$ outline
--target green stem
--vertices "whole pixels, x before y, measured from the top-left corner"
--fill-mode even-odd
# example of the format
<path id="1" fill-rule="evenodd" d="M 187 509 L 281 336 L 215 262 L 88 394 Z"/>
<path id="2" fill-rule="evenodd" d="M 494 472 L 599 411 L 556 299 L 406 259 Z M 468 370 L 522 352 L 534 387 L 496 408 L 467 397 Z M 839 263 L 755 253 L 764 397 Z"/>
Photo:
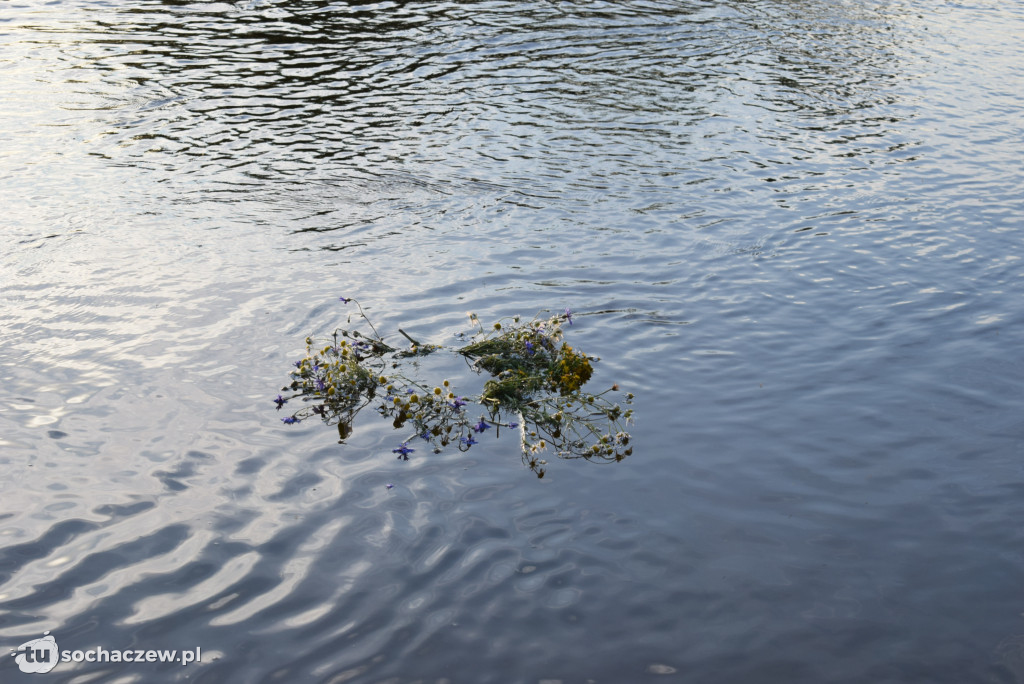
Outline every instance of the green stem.
<path id="1" fill-rule="evenodd" d="M 400 328 L 398 328 L 398 332 L 401 334 L 415 346 L 423 346 L 419 342 L 410 336 L 403 330 Z"/>

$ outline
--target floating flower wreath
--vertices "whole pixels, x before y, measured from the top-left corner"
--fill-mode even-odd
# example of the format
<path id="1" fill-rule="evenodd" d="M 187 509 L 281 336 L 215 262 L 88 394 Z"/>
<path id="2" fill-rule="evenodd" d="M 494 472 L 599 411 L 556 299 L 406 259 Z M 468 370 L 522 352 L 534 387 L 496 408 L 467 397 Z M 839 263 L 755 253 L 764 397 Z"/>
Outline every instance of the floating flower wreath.
<path id="1" fill-rule="evenodd" d="M 302 400 L 303 406 L 282 420 L 290 425 L 315 416 L 336 427 L 343 442 L 351 433 L 355 415 L 370 405 L 398 429 L 411 428 L 411 435 L 392 451 L 405 461 L 417 449 L 409 444 L 419 437 L 434 454 L 451 445 L 464 452 L 479 443 L 476 438 L 493 427 L 497 436 L 502 428 L 518 430 L 524 462 L 538 477 L 544 477 L 546 461 L 542 457 L 549 447 L 559 458 L 617 462 L 631 454 L 630 435 L 624 428 L 632 422 L 633 410 L 611 401 L 608 395 L 619 391 L 617 385 L 594 395 L 582 390 L 593 374 L 592 362 L 598 360 L 572 348 L 563 338 L 563 323 L 573 324 L 572 312 L 524 321 L 519 316 L 501 320 L 486 331 L 473 313 L 469 317 L 477 330 L 461 348 L 421 344 L 399 328 L 398 332 L 411 343 L 403 350 L 386 344 L 356 300 L 342 297 L 341 302 L 355 304 L 372 334 L 365 334 L 357 329 L 337 329 L 328 340 L 306 339 L 306 356 L 295 363 L 291 382 L 275 400 L 279 410 L 292 399 Z M 479 396 L 460 396 L 448 379 L 436 384 L 409 378 L 403 371 L 406 360 L 444 350 L 465 357 L 474 371 L 490 374 Z M 475 404 L 483 408 L 479 419 L 472 417 L 467 407 Z M 625 394 L 622 405 L 632 404 L 633 394 Z"/>

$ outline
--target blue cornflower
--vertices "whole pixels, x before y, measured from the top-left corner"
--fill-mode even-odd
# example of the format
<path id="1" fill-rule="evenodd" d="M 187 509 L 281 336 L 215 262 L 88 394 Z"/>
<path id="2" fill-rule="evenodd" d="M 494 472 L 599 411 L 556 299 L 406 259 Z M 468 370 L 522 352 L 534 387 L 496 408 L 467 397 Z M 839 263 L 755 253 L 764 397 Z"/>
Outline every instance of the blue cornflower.
<path id="1" fill-rule="evenodd" d="M 316 381 L 316 386 L 318 391 L 325 391 L 326 387 L 326 383 L 321 379 L 318 378 Z"/>
<path id="2" fill-rule="evenodd" d="M 465 401 L 465 397 L 456 397 L 452 402 L 448 402 L 448 405 L 454 409 L 458 410 L 463 406 L 467 405 L 467 402 Z"/>
<path id="3" fill-rule="evenodd" d="M 300 422 L 300 419 L 299 419 L 294 416 L 290 416 L 285 418 L 284 419 L 283 417 L 282 422 L 286 424 L 294 424 Z"/>
<path id="4" fill-rule="evenodd" d="M 414 452 L 415 450 L 407 446 L 408 442 L 402 442 L 398 448 L 392 450 L 392 453 L 399 453 L 399 459 L 408 460 L 408 454 Z"/>
<path id="5" fill-rule="evenodd" d="M 347 302 L 351 301 L 351 298 L 341 297 L 339 297 L 339 300 L 344 303 L 349 303 Z"/>
<path id="6" fill-rule="evenodd" d="M 296 361 L 294 364 L 296 368 L 301 368 L 302 364 L 302 362 L 300 361 Z"/>
<path id="7" fill-rule="evenodd" d="M 426 431 L 424 431 L 424 432 L 418 435 L 421 439 L 428 441 L 429 441 L 430 437 L 430 433 Z"/>
<path id="8" fill-rule="evenodd" d="M 388 490 L 392 489 L 394 486 L 393 484 L 389 483 L 388 482 L 385 486 Z"/>
<path id="9" fill-rule="evenodd" d="M 277 405 L 277 408 L 279 409 L 288 401 L 279 394 L 274 400 Z"/>
<path id="10" fill-rule="evenodd" d="M 479 433 L 484 431 L 492 426 L 488 424 L 481 418 L 480 422 L 472 427 L 474 431 Z"/>
<path id="11" fill-rule="evenodd" d="M 565 310 L 565 314 L 566 318 L 570 325 L 572 325 L 572 313 L 570 309 L 566 308 Z"/>
<path id="12" fill-rule="evenodd" d="M 513 423 L 509 423 L 508 426 L 511 429 L 513 429 L 518 427 L 518 423 L 512 422 Z"/>
<path id="13" fill-rule="evenodd" d="M 527 341 L 526 340 L 525 345 L 526 350 L 529 355 L 533 355 L 535 352 L 533 343 L 531 341 Z"/>
<path id="14" fill-rule="evenodd" d="M 464 445 L 471 446 L 479 443 L 473 439 L 472 435 L 460 438 L 460 440 Z"/>

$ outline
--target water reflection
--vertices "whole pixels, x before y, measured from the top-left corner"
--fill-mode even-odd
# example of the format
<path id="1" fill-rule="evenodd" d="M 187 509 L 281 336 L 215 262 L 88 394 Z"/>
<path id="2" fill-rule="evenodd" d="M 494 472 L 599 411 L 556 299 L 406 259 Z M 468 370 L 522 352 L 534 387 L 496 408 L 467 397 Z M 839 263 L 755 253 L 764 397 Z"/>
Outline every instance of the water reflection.
<path id="1" fill-rule="evenodd" d="M 637 174 L 655 181 L 657 169 L 673 172 L 679 158 L 649 160 L 652 149 L 676 156 L 695 138 L 714 136 L 729 119 L 728 132 L 744 132 L 776 164 L 787 143 L 770 117 L 793 111 L 816 121 L 816 129 L 834 128 L 858 111 L 891 104 L 890 86 L 899 78 L 901 42 L 913 40 L 900 9 L 838 5 L 820 9 L 772 3 L 647 3 L 624 6 L 478 3 L 470 6 L 431 7 L 409 3 L 387 7 L 329 3 L 242 3 L 236 4 L 151 3 L 124 10 L 107 8 L 88 20 L 65 21 L 57 34 L 39 25 L 36 41 L 59 51 L 66 66 L 98 74 L 112 92 L 102 108 L 114 112 L 90 151 L 118 160 L 191 176 L 209 176 L 242 187 L 315 175 L 346 179 L 398 169 L 432 169 L 431 178 L 484 178 L 536 189 L 538 176 L 568 182 L 569 186 L 625 196 L 621 174 Z M 615 145 L 615 154 L 591 154 Z"/>
<path id="2" fill-rule="evenodd" d="M 217 657 L 198 670 L 67 668 L 65 677 L 212 681 L 613 680 L 676 675 L 691 681 L 1010 681 L 1019 676 L 1019 611 L 1007 609 L 1024 579 L 1010 549 L 1020 548 L 1019 385 L 1020 186 L 1020 7 L 987 1 L 972 7 L 870 2 L 390 3 L 98 3 L 8 7 L 0 54 L 0 191 L 7 239 L 0 251 L 0 456 L 2 637 L 16 645 L 50 628 L 66 646 L 202 647 Z M 578 330 L 582 348 L 603 358 L 594 381 L 637 389 L 643 452 L 612 468 L 583 468 L 536 483 L 503 446 L 397 462 L 390 427 L 359 429 L 340 450 L 333 435 L 301 425 L 285 430 L 266 397 L 306 336 L 338 327 L 330 306 L 339 295 L 373 297 L 379 324 L 451 337 L 472 310 L 485 318 L 552 307 L 599 313 Z"/>
<path id="3" fill-rule="evenodd" d="M 233 4 L 147 3 L 129 9 L 107 8 L 52 24 L 23 23 L 37 49 L 52 52 L 62 69 L 49 76 L 57 88 L 71 86 L 91 116 L 75 118 L 81 143 L 75 152 L 149 173 L 177 201 L 231 203 L 246 221 L 287 225 L 292 248 L 341 251 L 368 246 L 399 232 L 490 222 L 488 215 L 505 214 L 498 228 L 522 237 L 553 223 L 573 223 L 583 229 L 629 225 L 633 233 L 673 229 L 721 234 L 734 222 L 737 178 L 775 185 L 744 184 L 745 203 L 792 207 L 792 194 L 805 194 L 816 178 L 856 176 L 866 165 L 909 159 L 918 141 L 899 130 L 904 113 L 895 84 L 918 75 L 904 72 L 897 56 L 921 38 L 908 8 L 840 5 L 821 10 L 773 2 L 588 4 L 482 3 L 465 6 L 388 5 L 253 2 Z"/>

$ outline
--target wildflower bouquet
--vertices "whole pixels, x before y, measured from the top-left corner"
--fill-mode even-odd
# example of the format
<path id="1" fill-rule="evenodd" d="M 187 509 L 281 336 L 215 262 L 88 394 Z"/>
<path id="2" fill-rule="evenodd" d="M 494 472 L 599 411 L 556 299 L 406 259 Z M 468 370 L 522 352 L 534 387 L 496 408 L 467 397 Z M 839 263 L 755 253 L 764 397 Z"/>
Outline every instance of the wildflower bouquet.
<path id="1" fill-rule="evenodd" d="M 574 349 L 563 339 L 563 323 L 572 324 L 572 312 L 524 321 L 519 316 L 501 320 L 486 331 L 474 314 L 470 317 L 477 330 L 463 347 L 453 348 L 421 344 L 399 329 L 411 346 L 401 350 L 386 344 L 357 301 L 341 297 L 344 303 L 354 303 L 372 335 L 354 329 L 339 329 L 327 340 L 306 339 L 306 356 L 295 363 L 291 384 L 283 390 L 292 394 L 275 398 L 278 408 L 295 398 L 304 405 L 282 421 L 290 425 L 315 415 L 337 428 L 342 441 L 351 434 L 353 418 L 365 407 L 373 405 L 379 414 L 392 420 L 396 429 L 408 428 L 411 434 L 392 452 L 405 461 L 417 449 L 409 444 L 419 437 L 435 454 L 450 445 L 464 451 L 479 443 L 476 438 L 488 430 L 518 429 L 524 463 L 541 478 L 545 473 L 543 454 L 549 446 L 559 458 L 582 458 L 594 461 L 620 461 L 631 453 L 630 436 L 623 428 L 632 421 L 632 410 L 611 401 L 608 394 L 619 391 L 617 385 L 594 395 L 581 390 L 593 374 L 592 362 L 598 360 Z M 473 372 L 490 374 L 479 396 L 460 396 L 448 379 L 435 384 L 406 376 L 406 360 L 443 350 L 463 356 Z M 479 405 L 483 411 L 478 419 L 470 416 L 469 405 Z M 626 393 L 623 403 L 630 406 L 634 395 Z"/>

